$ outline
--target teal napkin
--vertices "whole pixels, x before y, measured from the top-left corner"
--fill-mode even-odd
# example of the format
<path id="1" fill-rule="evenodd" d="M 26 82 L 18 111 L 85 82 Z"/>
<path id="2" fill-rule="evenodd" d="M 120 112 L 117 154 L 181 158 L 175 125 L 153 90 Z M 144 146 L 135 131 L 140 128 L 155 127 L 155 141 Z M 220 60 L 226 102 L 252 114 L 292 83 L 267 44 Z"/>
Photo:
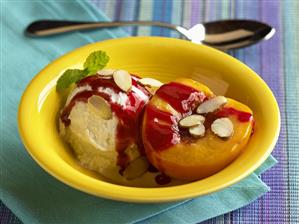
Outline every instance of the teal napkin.
<path id="1" fill-rule="evenodd" d="M 1 1 L 1 102 L 1 145 L 0 166 L 1 170 L 0 193 L 1 199 L 24 223 L 133 223 L 137 222 L 152 223 L 196 223 L 231 211 L 246 205 L 270 190 L 258 177 L 263 172 L 275 164 L 275 159 L 270 156 L 260 169 L 242 181 L 221 191 L 206 196 L 184 201 L 172 203 L 148 204 L 138 204 L 113 201 L 95 197 L 73 189 L 63 184 L 42 170 L 29 156 L 19 138 L 17 127 L 17 110 L 21 95 L 29 81 L 46 65 L 56 58 L 73 49 L 89 43 L 106 39 L 119 37 L 127 35 L 120 29 L 106 30 L 100 30 L 88 32 L 78 32 L 61 36 L 36 39 L 32 39 L 23 35 L 24 28 L 32 21 L 39 19 L 52 19 L 107 20 L 107 18 L 86 2 L 69 1 Z"/>

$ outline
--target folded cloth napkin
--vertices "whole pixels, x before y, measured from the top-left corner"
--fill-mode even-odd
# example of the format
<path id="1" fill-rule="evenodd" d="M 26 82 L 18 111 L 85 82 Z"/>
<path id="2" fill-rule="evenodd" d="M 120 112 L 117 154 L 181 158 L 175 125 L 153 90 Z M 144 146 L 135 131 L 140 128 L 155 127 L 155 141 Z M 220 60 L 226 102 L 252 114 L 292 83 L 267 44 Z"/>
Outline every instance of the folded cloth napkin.
<path id="1" fill-rule="evenodd" d="M 24 28 L 31 22 L 38 19 L 51 19 L 106 20 L 107 18 L 86 2 L 76 1 L 3 1 L 2 5 L 1 22 L 1 150 L 0 160 L 1 176 L 0 186 L 1 200 L 25 223 L 133 223 L 137 222 L 154 223 L 196 223 L 223 214 L 241 207 L 255 200 L 270 189 L 257 176 L 276 163 L 275 159 L 270 156 L 260 169 L 242 181 L 221 191 L 205 196 L 180 202 L 153 204 L 139 204 L 119 202 L 95 197 L 73 189 L 63 184 L 42 170 L 30 157 L 23 146 L 18 135 L 17 124 L 17 110 L 21 95 L 27 85 L 37 72 L 54 59 L 73 49 L 88 43 L 127 35 L 121 29 L 80 32 L 53 37 L 32 39 L 23 35 Z"/>

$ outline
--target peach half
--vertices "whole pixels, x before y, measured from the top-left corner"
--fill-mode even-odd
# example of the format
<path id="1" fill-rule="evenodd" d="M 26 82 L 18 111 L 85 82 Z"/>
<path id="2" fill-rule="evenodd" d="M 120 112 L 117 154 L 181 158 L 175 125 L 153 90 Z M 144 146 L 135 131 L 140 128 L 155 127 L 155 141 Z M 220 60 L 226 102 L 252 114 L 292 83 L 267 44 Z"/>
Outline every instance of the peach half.
<path id="1" fill-rule="evenodd" d="M 203 115 L 205 118 L 205 132 L 204 136 L 197 138 L 192 137 L 186 129 L 180 127 L 178 123 L 183 118 L 192 114 L 196 113 L 196 109 L 200 104 L 209 99 L 215 97 L 209 88 L 191 79 L 179 79 L 161 86 L 145 108 L 142 126 L 142 138 L 146 154 L 150 162 L 160 171 L 171 177 L 179 179 L 192 181 L 207 177 L 219 171 L 227 166 L 241 153 L 251 136 L 253 129 L 254 122 L 251 110 L 245 105 L 232 99 L 227 98 L 227 103 L 223 106 L 215 111 Z M 231 137 L 225 139 L 218 136 L 211 131 L 211 124 L 216 118 L 228 117 L 233 125 L 233 133 Z"/>

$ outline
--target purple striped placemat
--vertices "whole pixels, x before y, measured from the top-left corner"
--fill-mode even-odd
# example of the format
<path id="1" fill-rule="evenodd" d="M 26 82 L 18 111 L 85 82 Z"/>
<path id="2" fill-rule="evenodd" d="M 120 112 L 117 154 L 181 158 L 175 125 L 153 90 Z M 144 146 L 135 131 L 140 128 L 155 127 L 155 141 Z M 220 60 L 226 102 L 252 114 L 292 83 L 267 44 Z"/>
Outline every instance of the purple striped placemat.
<path id="1" fill-rule="evenodd" d="M 299 91 L 299 61 L 298 56 L 299 44 L 299 27 L 296 21 L 299 10 L 299 1 L 257 0 L 223 0 L 219 1 L 213 0 L 200 1 L 196 0 L 179 1 L 175 0 L 135 1 L 128 0 L 120 1 L 92 1 L 96 6 L 104 11 L 113 20 L 156 20 L 178 24 L 188 27 L 200 22 L 224 19 L 232 19 L 237 18 L 258 20 L 268 23 L 274 27 L 277 31 L 274 37 L 270 40 L 254 46 L 239 50 L 231 51 L 229 53 L 245 63 L 262 76 L 274 93 L 280 106 L 282 122 L 281 134 L 273 155 L 280 161 L 276 166 L 262 176 L 263 181 L 273 190 L 259 200 L 246 207 L 205 222 L 208 223 L 299 223 L 299 125 L 299 110 L 298 103 Z M 157 35 L 178 37 L 177 33 L 161 28 L 146 28 L 126 29 L 132 35 Z"/>
<path id="2" fill-rule="evenodd" d="M 298 223 L 299 223 L 299 108 L 298 102 L 299 92 L 299 23 L 297 22 L 299 10 L 299 1 L 295 0 L 280 1 L 276 0 L 218 0 L 202 0 L 188 0 L 184 1 L 174 0 L 97 0 L 90 1 L 104 12 L 113 20 L 156 20 L 179 24 L 189 27 L 197 23 L 221 19 L 243 18 L 263 21 L 274 26 L 277 32 L 271 40 L 248 48 L 229 52 L 232 55 L 245 63 L 257 72 L 268 84 L 274 93 L 280 106 L 282 122 L 282 127 L 279 140 L 273 154 L 280 161 L 277 165 L 262 176 L 263 181 L 273 189 L 257 201 L 241 209 L 207 221 L 203 223 Z M 153 35 L 178 37 L 177 33 L 165 29 L 144 27 L 140 28 L 124 28 L 132 35 Z M 1 203 L 0 208 L 0 223 L 19 223 L 18 219 Z"/>

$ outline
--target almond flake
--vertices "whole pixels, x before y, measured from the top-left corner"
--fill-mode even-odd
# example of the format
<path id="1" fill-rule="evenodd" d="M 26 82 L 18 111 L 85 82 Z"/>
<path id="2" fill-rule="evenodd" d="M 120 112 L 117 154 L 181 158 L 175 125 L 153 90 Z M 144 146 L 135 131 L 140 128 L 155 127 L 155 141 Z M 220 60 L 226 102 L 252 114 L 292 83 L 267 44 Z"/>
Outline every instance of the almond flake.
<path id="1" fill-rule="evenodd" d="M 155 79 L 151 78 L 143 78 L 139 80 L 138 79 L 138 83 L 142 83 L 140 84 L 151 87 L 159 87 L 163 85 L 163 83 Z"/>
<path id="2" fill-rule="evenodd" d="M 131 180 L 139 177 L 146 172 L 149 166 L 149 164 L 145 156 L 140 156 L 142 157 L 139 157 L 130 163 L 129 164 L 124 171 L 123 175 L 126 179 Z"/>
<path id="3" fill-rule="evenodd" d="M 195 115 L 191 115 L 184 118 L 179 121 L 179 126 L 183 128 L 186 128 L 201 124 L 205 121 L 205 117 L 202 117 L 204 116 L 193 114 Z"/>
<path id="4" fill-rule="evenodd" d="M 125 153 L 128 157 L 130 161 L 132 161 L 139 157 L 140 157 L 140 152 L 138 146 L 136 144 L 132 144 L 126 148 Z"/>
<path id="5" fill-rule="evenodd" d="M 200 124 L 189 128 L 189 132 L 192 136 L 196 138 L 204 136 L 205 132 L 205 126 L 202 124 Z"/>
<path id="6" fill-rule="evenodd" d="M 232 136 L 234 129 L 233 124 L 229 118 L 220 118 L 218 119 L 217 119 L 212 123 L 211 128 L 212 132 L 222 138 L 226 138 Z"/>
<path id="7" fill-rule="evenodd" d="M 223 96 L 217 96 L 215 97 L 210 99 L 206 101 L 199 105 L 196 111 L 199 114 L 203 114 L 207 113 L 212 112 L 218 109 L 222 106 L 227 103 L 227 99 Z"/>
<path id="8" fill-rule="evenodd" d="M 115 83 L 116 83 L 119 88 L 126 92 L 130 89 L 132 85 L 132 81 L 131 76 L 127 71 L 123 70 L 116 70 L 113 74 L 113 78 Z"/>
<path id="9" fill-rule="evenodd" d="M 94 95 L 89 98 L 88 99 L 88 104 L 91 109 L 104 119 L 107 120 L 112 118 L 112 111 L 109 103 L 103 98 L 97 95 Z"/>
<path id="10" fill-rule="evenodd" d="M 117 70 L 113 69 L 103 69 L 97 72 L 97 74 L 101 76 L 105 76 L 112 77 L 113 73 Z"/>
<path id="11" fill-rule="evenodd" d="M 158 89 L 159 88 L 154 87 L 144 86 L 147 91 L 152 95 L 154 95 Z"/>

